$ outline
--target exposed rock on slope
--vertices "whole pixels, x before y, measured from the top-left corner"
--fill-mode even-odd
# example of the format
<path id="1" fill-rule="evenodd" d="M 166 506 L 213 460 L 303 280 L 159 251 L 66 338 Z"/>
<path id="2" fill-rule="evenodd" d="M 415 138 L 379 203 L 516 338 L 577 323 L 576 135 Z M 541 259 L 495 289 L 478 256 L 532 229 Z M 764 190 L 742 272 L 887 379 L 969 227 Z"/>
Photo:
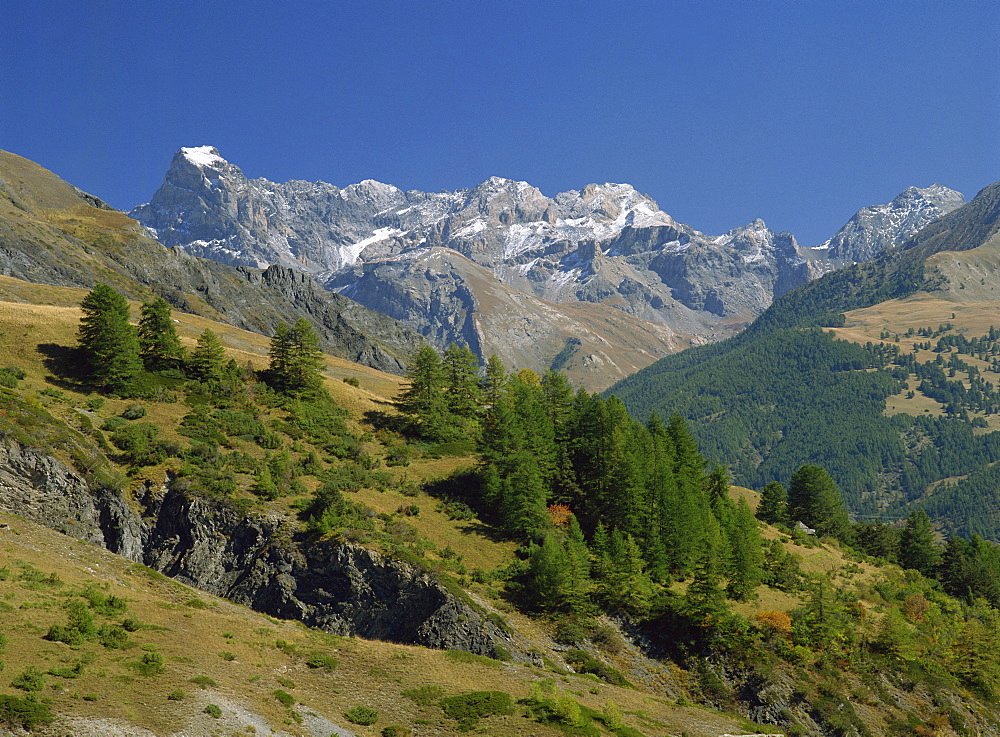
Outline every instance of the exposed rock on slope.
<path id="1" fill-rule="evenodd" d="M 964 196 L 960 193 L 937 184 L 926 188 L 908 187 L 890 203 L 867 207 L 860 210 L 829 240 L 816 249 L 827 250 L 829 258 L 849 263 L 867 261 L 890 248 L 901 243 L 930 223 L 964 204 Z"/>
<path id="2" fill-rule="evenodd" d="M 178 308 L 256 332 L 271 334 L 279 322 L 293 323 L 302 316 L 315 325 L 324 352 L 393 373 L 402 373 L 408 357 L 422 341 L 418 335 L 395 320 L 327 290 L 300 271 L 277 266 L 267 269 L 237 268 L 194 256 L 180 249 L 169 249 L 151 239 L 135 221 L 75 188 L 38 165 L 7 152 L 0 152 L 0 273 L 36 283 L 89 288 L 97 281 L 107 282 L 133 299 L 147 299 L 156 293 Z"/>
<path id="3" fill-rule="evenodd" d="M 219 502 L 179 492 L 168 482 L 161 489 L 147 488 L 137 503 L 131 504 L 117 489 L 93 488 L 59 460 L 8 438 L 0 439 L 0 496 L 5 510 L 103 546 L 116 553 L 149 566 L 180 581 L 280 618 L 296 619 L 329 632 L 493 655 L 495 644 L 509 640 L 495 624 L 422 571 L 359 546 L 335 542 L 303 545 L 278 517 L 247 516 Z"/>
<path id="4" fill-rule="evenodd" d="M 181 148 L 175 155 L 162 187 L 132 213 L 164 243 L 222 262 L 259 267 L 274 263 L 314 274 L 330 288 L 407 323 L 440 347 L 456 341 L 488 354 L 491 342 L 508 365 L 545 370 L 565 346 L 582 304 L 608 306 L 619 335 L 638 335 L 646 354 L 638 364 L 619 353 L 620 338 L 608 337 L 601 354 L 584 351 L 563 366 L 575 380 L 598 388 L 608 385 L 603 373 L 618 377 L 670 351 L 731 335 L 763 311 L 774 298 L 854 257 L 897 243 L 934 212 L 943 212 L 962 196 L 940 187 L 904 192 L 884 213 L 876 207 L 833 242 L 816 249 L 801 248 L 790 233 L 774 233 L 760 219 L 715 238 L 676 221 L 628 184 L 593 184 L 549 198 L 527 183 L 493 177 L 474 188 L 440 193 L 405 191 L 369 179 L 342 189 L 328 183 L 293 181 L 282 184 L 247 177 L 212 147 Z M 531 323 L 535 346 L 525 355 L 519 338 L 502 329 L 513 321 Z M 507 308 L 518 301 L 531 306 L 518 318 Z M 486 334 L 487 325 L 501 328 L 501 335 Z M 473 271 L 459 256 L 482 268 Z M 426 266 L 429 259 L 441 265 L 438 270 Z M 499 290 L 510 299 L 494 299 Z"/>

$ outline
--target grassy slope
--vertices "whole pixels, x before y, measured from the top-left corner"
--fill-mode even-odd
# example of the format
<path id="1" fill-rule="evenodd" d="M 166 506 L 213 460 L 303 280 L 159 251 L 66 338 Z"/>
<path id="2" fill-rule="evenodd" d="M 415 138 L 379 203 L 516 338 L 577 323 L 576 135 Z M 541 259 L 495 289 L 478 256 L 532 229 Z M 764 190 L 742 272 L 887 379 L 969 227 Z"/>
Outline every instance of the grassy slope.
<path id="1" fill-rule="evenodd" d="M 394 644 L 331 637 L 290 622 L 280 622 L 188 588 L 98 548 L 16 518 L 0 515 L 12 528 L 0 531 L 0 567 L 10 571 L 0 585 L 0 629 L 9 637 L 0 682 L 0 693 L 22 695 L 9 681 L 29 666 L 45 671 L 92 658 L 77 680 L 49 675 L 45 694 L 60 715 L 120 720 L 163 734 L 274 728 L 297 734 L 304 730 L 273 697 L 274 689 L 285 689 L 305 705 L 295 707 L 301 715 L 313 711 L 361 735 L 377 735 L 385 724 L 402 723 L 426 735 L 451 734 L 457 727 L 436 705 L 421 707 L 401 695 L 402 691 L 428 684 L 440 685 L 447 694 L 483 689 L 505 690 L 517 699 L 529 695 L 531 681 L 548 682 L 598 712 L 609 698 L 621 706 L 628 722 L 646 734 L 713 735 L 747 730 L 745 721 L 693 707 L 676 707 L 657 686 L 668 682 L 675 692 L 683 687 L 667 670 L 646 660 L 639 690 L 621 689 L 554 667 L 544 669 L 473 658 L 456 661 L 446 653 Z M 56 389 L 57 381 L 46 369 L 46 345 L 73 346 L 84 290 L 39 286 L 0 276 L 0 328 L 0 366 L 15 365 L 29 372 L 21 387 L 56 416 L 71 421 L 89 398 L 62 386 L 58 397 L 39 392 Z M 478 523 L 449 521 L 424 493 L 405 497 L 397 491 L 362 490 L 355 498 L 379 511 L 392 512 L 402 504 L 418 504 L 421 514 L 406 519 L 439 550 L 450 545 L 470 568 L 494 569 L 512 561 L 513 544 L 494 542 Z M 90 585 L 129 600 L 129 613 L 152 626 L 131 635 L 132 646 L 126 651 L 107 650 L 95 642 L 75 648 L 41 639 L 50 625 L 66 623 L 64 603 Z M 399 388 L 400 378 L 327 356 L 327 387 L 361 430 L 358 418 L 367 410 L 382 410 Z M 266 365 L 267 338 L 176 311 L 177 330 L 188 347 L 209 326 L 238 362 Z M 550 663 L 562 662 L 548 637 L 546 623 L 528 620 L 497 600 L 522 642 L 545 653 Z M 397 472 L 413 482 L 444 475 L 471 458 L 420 458 Z M 560 734 L 549 728 L 515 715 L 483 721 L 491 735 Z M 184 404 L 143 402 L 149 413 L 143 420 L 174 428 L 187 409 Z M 142 676 L 130 665 L 143 656 L 143 647 L 161 653 L 166 661 L 163 675 Z M 370 728 L 349 724 L 340 714 L 358 704 L 371 705 L 383 716 Z M 307 668 L 303 660 L 314 651 L 335 654 L 340 663 L 333 673 Z M 107 399 L 94 421 L 116 415 L 134 401 Z M 30 570 L 57 575 L 60 585 L 35 584 L 18 578 Z M 219 685 L 203 691 L 189 680 L 200 675 L 209 677 Z M 202 712 L 210 702 L 223 708 L 221 722 Z M 469 584 L 474 597 L 490 597 L 488 588 Z M 182 701 L 167 700 L 166 695 L 180 688 L 188 695 Z M 145 468 L 142 475 L 162 480 L 162 468 Z M 625 653 L 615 663 L 624 669 L 644 660 L 629 660 Z M 274 646 L 279 639 L 292 643 L 295 656 Z M 340 380 L 345 377 L 359 378 L 358 389 Z M 222 659 L 220 651 L 235 654 L 235 660 Z"/>

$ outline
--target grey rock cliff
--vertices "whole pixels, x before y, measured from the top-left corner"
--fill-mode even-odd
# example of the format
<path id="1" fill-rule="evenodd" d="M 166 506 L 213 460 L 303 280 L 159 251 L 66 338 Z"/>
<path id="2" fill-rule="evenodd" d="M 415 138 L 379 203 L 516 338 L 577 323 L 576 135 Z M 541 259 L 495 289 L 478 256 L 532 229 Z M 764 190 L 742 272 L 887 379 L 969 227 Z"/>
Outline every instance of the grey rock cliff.
<path id="1" fill-rule="evenodd" d="M 102 546 L 188 584 L 277 617 L 295 619 L 333 633 L 493 655 L 496 644 L 510 645 L 508 637 L 476 607 L 456 597 L 430 574 L 361 546 L 335 541 L 311 542 L 298 536 L 281 517 L 248 515 L 222 503 L 177 490 L 169 480 L 160 488 L 146 487 L 137 499 L 129 499 L 119 490 L 92 487 L 61 461 L 9 438 L 0 438 L 0 505 L 4 510 Z"/>
<path id="2" fill-rule="evenodd" d="M 485 354 L 487 344 L 495 344 L 507 365 L 544 371 L 563 347 L 578 304 L 600 304 L 615 309 L 620 332 L 650 336 L 658 331 L 648 323 L 666 327 L 665 337 L 646 342 L 650 360 L 684 346 L 729 335 L 764 309 L 776 295 L 808 280 L 814 273 L 790 234 L 775 234 L 759 221 L 716 238 L 672 220 L 652 199 L 626 184 L 597 184 L 547 197 L 528 183 L 493 177 L 472 189 L 435 193 L 407 191 L 369 180 L 343 188 L 322 182 L 273 182 L 245 177 L 241 170 L 208 146 L 179 149 L 154 198 L 131 212 L 164 244 L 222 262 L 253 267 L 278 264 L 314 275 L 329 288 L 410 325 L 440 348 L 457 341 Z M 532 356 L 507 348 L 519 343 L 505 335 L 488 336 L 485 327 L 508 323 L 517 294 L 533 306 L 524 314 L 541 344 Z M 611 346 L 587 365 L 575 366 L 580 375 L 623 374 L 633 366 Z M 429 255 L 452 263 L 434 271 L 426 268 Z M 511 299 L 493 300 L 497 283 Z M 469 260 L 484 271 L 472 270 L 457 257 Z"/>
<path id="3" fill-rule="evenodd" d="M 887 249 L 900 244 L 930 223 L 964 204 L 964 196 L 960 193 L 938 184 L 926 188 L 908 187 L 890 203 L 866 207 L 860 210 L 828 241 L 817 248 L 827 250 L 829 258 L 849 263 L 870 260 Z"/>

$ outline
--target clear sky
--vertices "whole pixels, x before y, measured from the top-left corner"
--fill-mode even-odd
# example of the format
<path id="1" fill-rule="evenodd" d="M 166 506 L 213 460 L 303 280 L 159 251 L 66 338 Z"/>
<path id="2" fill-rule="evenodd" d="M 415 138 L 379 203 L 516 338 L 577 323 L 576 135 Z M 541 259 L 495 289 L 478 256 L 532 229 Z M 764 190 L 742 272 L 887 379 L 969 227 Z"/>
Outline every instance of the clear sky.
<path id="1" fill-rule="evenodd" d="M 252 178 L 323 180 L 341 186 L 368 178 L 425 191 L 471 187 L 492 175 L 528 181 L 549 195 L 595 182 L 627 182 L 650 195 L 674 218 L 716 235 L 761 216 L 775 230 L 791 230 L 805 246 L 823 242 L 861 206 L 888 201 L 906 186 L 939 182 L 971 195 L 1000 177 L 1000 3 L 963 0 L 633 2 L 629 0 L 337 2 L 257 1 L 5 0 L 0 30 L 0 147 L 29 158 L 123 210 L 146 201 L 159 186 L 174 151 L 183 146 L 213 145 Z"/>

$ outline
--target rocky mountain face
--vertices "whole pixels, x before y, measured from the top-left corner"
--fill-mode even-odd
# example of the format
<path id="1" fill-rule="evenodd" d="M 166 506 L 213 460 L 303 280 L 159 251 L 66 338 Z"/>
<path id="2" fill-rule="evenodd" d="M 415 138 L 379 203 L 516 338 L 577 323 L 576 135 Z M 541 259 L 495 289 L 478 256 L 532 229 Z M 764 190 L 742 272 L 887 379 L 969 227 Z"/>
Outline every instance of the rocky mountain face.
<path id="1" fill-rule="evenodd" d="M 330 289 L 410 325 L 440 348 L 457 341 L 485 355 L 495 351 L 509 366 L 547 370 L 556 359 L 575 381 L 598 389 L 669 352 L 732 335 L 761 313 L 778 296 L 841 265 L 899 243 L 932 218 L 961 203 L 961 195 L 938 185 L 924 190 L 910 188 L 889 205 L 863 210 L 832 241 L 815 248 L 800 247 L 791 233 L 775 233 L 760 219 L 719 236 L 709 236 L 677 221 L 628 184 L 597 184 L 547 197 L 528 183 L 493 177 L 474 188 L 440 193 L 408 191 L 370 180 L 342 188 L 322 182 L 291 181 L 284 184 L 248 178 L 213 147 L 180 148 L 154 198 L 131 213 L 161 242 L 216 261 L 259 268 L 275 263 L 313 275 Z M 598 306 L 587 331 L 580 333 L 580 310 Z M 617 326 L 617 337 L 607 338 L 593 320 Z"/>
<path id="2" fill-rule="evenodd" d="M 866 207 L 860 210 L 830 239 L 815 250 L 827 250 L 828 258 L 847 263 L 868 261 L 888 249 L 901 243 L 938 218 L 965 204 L 963 194 L 938 184 L 926 188 L 908 187 L 890 203 Z"/>
<path id="3" fill-rule="evenodd" d="M 335 541 L 305 544 L 278 516 L 246 515 L 219 501 L 182 492 L 168 478 L 162 485 L 142 487 L 133 499 L 120 490 L 91 485 L 57 458 L 8 438 L 0 439 L 0 485 L 3 510 L 101 546 L 180 581 L 276 617 L 295 619 L 332 633 L 493 655 L 495 644 L 517 649 L 506 634 L 480 610 L 457 598 L 429 574 L 363 547 Z"/>
<path id="4" fill-rule="evenodd" d="M 91 288 L 97 280 L 110 284 L 130 298 L 142 300 L 161 295 L 176 308 L 269 336 L 280 321 L 290 324 L 302 316 L 314 324 L 324 352 L 395 374 L 403 373 L 409 356 L 421 342 L 420 336 L 397 321 L 328 290 L 300 270 L 278 264 L 262 269 L 245 266 L 237 267 L 198 257 L 182 249 L 168 248 L 150 238 L 136 222 L 28 160 L 0 150 L 0 274 L 42 284 Z"/>

